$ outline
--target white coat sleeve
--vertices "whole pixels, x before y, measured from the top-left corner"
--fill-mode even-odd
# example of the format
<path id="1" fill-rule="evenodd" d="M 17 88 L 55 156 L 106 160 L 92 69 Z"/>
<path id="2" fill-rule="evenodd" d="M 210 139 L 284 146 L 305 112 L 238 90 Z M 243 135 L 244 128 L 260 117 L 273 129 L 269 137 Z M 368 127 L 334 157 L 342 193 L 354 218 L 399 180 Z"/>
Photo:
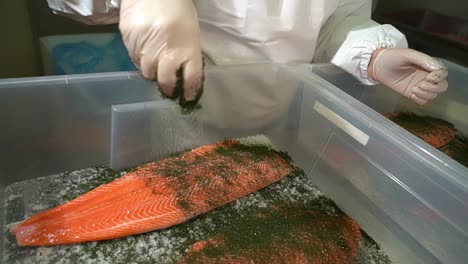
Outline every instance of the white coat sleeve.
<path id="1" fill-rule="evenodd" d="M 372 6 L 370 0 L 340 0 L 337 8 L 333 15 L 328 19 L 321 29 L 314 57 L 314 62 L 329 62 L 341 68 L 352 75 L 364 84 L 369 85 L 374 85 L 379 83 L 368 76 L 368 66 L 372 55 L 375 50 L 379 48 L 408 48 L 407 40 L 404 35 L 394 27 L 390 25 L 381 25 L 370 19 Z"/>
<path id="2" fill-rule="evenodd" d="M 48 6 L 54 14 L 61 15 L 83 23 L 92 25 L 105 24 L 113 24 L 118 23 L 119 19 L 120 0 L 47 0 Z"/>

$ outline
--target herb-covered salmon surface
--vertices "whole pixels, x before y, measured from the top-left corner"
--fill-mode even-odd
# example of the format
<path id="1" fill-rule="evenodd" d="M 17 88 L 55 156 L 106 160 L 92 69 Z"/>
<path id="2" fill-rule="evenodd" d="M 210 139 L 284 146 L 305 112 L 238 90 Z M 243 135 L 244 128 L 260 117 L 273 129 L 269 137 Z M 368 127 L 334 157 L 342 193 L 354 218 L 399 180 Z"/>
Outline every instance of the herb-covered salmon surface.
<path id="1" fill-rule="evenodd" d="M 302 169 L 296 166 L 286 153 L 279 151 L 266 136 L 256 136 L 227 141 L 175 155 L 164 160 L 120 171 L 102 167 L 80 169 L 14 183 L 5 187 L 2 206 L 5 226 L 3 231 L 5 236 L 0 236 L 4 263 L 18 264 L 39 263 L 92 263 L 107 264 L 150 263 L 173 264 L 208 257 L 219 262 L 229 260 L 229 254 L 237 254 L 241 260 L 233 263 L 251 263 L 251 254 L 258 254 L 262 259 L 283 260 L 277 253 L 292 254 L 298 258 L 288 263 L 318 263 L 390 263 L 389 258 L 369 236 L 329 198 L 316 187 Z M 27 221 L 42 214 L 42 218 L 49 209 L 63 223 L 68 223 L 53 209 L 84 198 L 100 188 L 120 183 L 122 188 L 106 203 L 121 203 L 121 207 L 117 206 L 106 216 L 128 214 L 125 210 L 139 203 L 131 193 L 141 192 L 150 198 L 161 193 L 148 192 L 149 186 L 156 187 L 162 193 L 167 192 L 174 200 L 175 215 L 183 217 L 167 222 L 168 227 L 132 235 L 128 235 L 113 239 L 93 240 L 89 242 L 64 244 L 43 240 L 48 246 L 21 246 L 15 233 L 10 232 L 11 223 L 21 222 L 14 227 L 26 227 Z M 86 215 L 97 209 L 92 205 L 105 204 L 105 200 L 89 199 L 88 209 L 81 211 Z M 98 225 L 94 219 L 83 217 L 78 227 Z M 211 241 L 221 246 L 227 251 L 210 252 L 215 254 L 204 254 L 210 251 Z M 210 179 L 216 175 L 220 179 L 215 188 L 202 179 Z M 229 203 L 233 191 L 249 193 Z M 130 179 L 145 178 L 145 175 L 153 175 L 153 180 L 138 181 Z M 55 222 L 37 221 L 44 226 L 57 226 Z M 252 192 L 252 184 L 265 187 Z M 295 240 L 297 234 L 304 234 L 300 239 Z M 127 184 L 123 185 L 125 177 L 129 177 Z M 37 239 L 41 237 L 32 235 L 28 238 Z M 183 191 L 192 188 L 192 194 Z M 244 251 L 246 245 L 252 250 Z M 227 204 L 215 208 L 220 203 Z M 179 224 L 173 224 L 179 221 L 186 221 Z"/>
<path id="2" fill-rule="evenodd" d="M 352 263 L 356 257 L 361 236 L 359 225 L 350 218 L 344 215 L 330 215 L 318 210 L 311 209 L 299 203 L 285 203 L 269 208 L 260 208 L 243 217 L 234 220 L 230 227 L 219 231 L 217 235 L 208 239 L 194 243 L 190 248 L 188 253 L 181 260 L 178 264 L 199 263 L 211 264 L 254 263 L 276 264 L 285 263 L 307 263 L 316 264 L 325 263 L 329 264 Z"/>
<path id="3" fill-rule="evenodd" d="M 166 228 L 186 221 L 265 187 L 281 179 L 290 173 L 290 165 L 279 153 L 271 149 L 246 146 L 235 140 L 227 140 L 216 144 L 200 147 L 173 157 L 141 166 L 110 183 L 101 186 L 71 201 L 28 218 L 10 229 L 21 246 L 42 246 L 112 239 Z"/>
<path id="4" fill-rule="evenodd" d="M 436 148 L 466 167 L 468 167 L 468 139 L 459 131 L 458 131 L 454 125 L 442 119 L 429 116 L 424 116 L 409 112 L 393 112 L 385 116 L 409 132 L 418 137 L 427 143 Z"/>
<path id="5" fill-rule="evenodd" d="M 456 132 L 455 128 L 452 124 L 441 119 L 436 118 L 428 116 L 422 116 L 409 112 L 394 112 L 385 116 L 400 126 L 429 144 L 436 148 L 439 148 L 444 146 L 454 139 Z"/>

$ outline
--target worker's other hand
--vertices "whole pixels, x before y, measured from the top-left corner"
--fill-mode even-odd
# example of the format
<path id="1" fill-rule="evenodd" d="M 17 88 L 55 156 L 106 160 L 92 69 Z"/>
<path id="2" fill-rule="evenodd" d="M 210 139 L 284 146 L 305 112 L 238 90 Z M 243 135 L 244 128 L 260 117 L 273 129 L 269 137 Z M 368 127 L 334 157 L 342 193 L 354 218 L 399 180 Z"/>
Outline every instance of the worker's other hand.
<path id="1" fill-rule="evenodd" d="M 441 93 L 447 90 L 448 84 L 446 80 L 448 73 L 447 69 L 442 63 L 423 53 L 410 49 L 401 49 L 395 48 L 393 49 L 379 49 L 374 52 L 368 70 L 370 77 L 394 90 L 404 96 L 410 99 L 419 105 L 423 105 L 437 97 Z"/>
<path id="2" fill-rule="evenodd" d="M 201 93 L 203 82 L 203 63 L 200 39 L 200 32 L 196 10 L 191 0 L 122 0 L 121 5 L 119 27 L 126 47 L 132 60 L 141 71 L 143 76 L 147 79 L 157 81 L 163 95 L 173 99 L 179 98 L 179 103 L 197 100 Z"/>

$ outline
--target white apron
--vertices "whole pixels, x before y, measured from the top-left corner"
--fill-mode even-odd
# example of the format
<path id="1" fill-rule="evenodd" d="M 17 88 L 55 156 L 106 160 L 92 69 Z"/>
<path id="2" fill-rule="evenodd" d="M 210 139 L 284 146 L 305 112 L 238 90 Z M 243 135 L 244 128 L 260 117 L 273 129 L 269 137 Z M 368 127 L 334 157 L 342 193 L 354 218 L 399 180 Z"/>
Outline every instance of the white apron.
<path id="1" fill-rule="evenodd" d="M 279 63 L 306 63 L 312 60 L 320 31 L 322 26 L 338 6 L 338 0 L 195 0 L 194 3 L 198 13 L 202 37 L 202 48 L 206 55 L 216 64 L 246 63 L 264 61 L 273 61 Z"/>

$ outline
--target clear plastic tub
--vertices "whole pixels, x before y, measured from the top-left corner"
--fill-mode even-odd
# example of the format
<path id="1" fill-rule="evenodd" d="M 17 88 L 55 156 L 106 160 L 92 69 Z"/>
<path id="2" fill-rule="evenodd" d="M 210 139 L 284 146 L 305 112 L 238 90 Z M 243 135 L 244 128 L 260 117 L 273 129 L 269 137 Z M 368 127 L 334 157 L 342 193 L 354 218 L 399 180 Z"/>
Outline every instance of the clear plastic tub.
<path id="1" fill-rule="evenodd" d="M 108 154 L 110 135 L 109 130 L 111 110 L 110 106 L 115 103 L 128 103 L 151 99 L 157 99 L 161 96 L 154 87 L 140 78 L 137 73 L 106 73 L 79 75 L 7 79 L 0 80 L 0 118 L 3 128 L 0 134 L 0 145 L 2 150 L 0 154 L 0 183 L 4 184 L 29 178 L 87 166 L 108 163 Z"/>
<path id="2" fill-rule="evenodd" d="M 0 104 L 0 119 L 8 129 L 1 132 L 2 142 L 10 152 L 17 151 L 18 155 L 5 155 L 7 160 L 0 168 L 1 192 L 7 184 L 46 175 L 52 172 L 99 165 L 110 165 L 115 168 L 160 158 L 182 148 L 210 143 L 223 138 L 265 134 L 278 147 L 288 152 L 298 165 L 304 169 L 312 182 L 331 198 L 348 214 L 379 244 L 395 263 L 465 263 L 468 237 L 468 180 L 465 171 L 457 171 L 446 157 L 421 151 L 426 146 L 367 106 L 310 71 L 307 66 L 288 67 L 269 64 L 252 64 L 239 66 L 209 67 L 206 73 L 206 91 L 201 101 L 202 108 L 190 116 L 183 116 L 171 102 L 160 99 L 151 84 L 134 75 L 123 74 L 105 75 L 89 75 L 74 77 L 9 80 L 0 83 L 0 97 L 11 104 Z M 57 133 L 63 137 L 59 144 L 39 144 L 56 138 Z M 83 86 L 89 88 L 85 96 L 68 96 L 80 93 Z M 366 94 L 362 87 L 356 86 L 351 92 Z M 55 93 L 45 92 L 55 86 Z M 115 97 L 115 91 L 120 91 L 120 96 Z"/>
<path id="3" fill-rule="evenodd" d="M 353 77 L 337 67 L 330 64 L 315 64 L 307 67 L 313 72 L 360 101 L 382 115 L 395 111 L 410 111 L 422 115 L 429 115 L 434 117 L 443 119 L 453 124 L 463 135 L 468 136 L 468 119 L 465 115 L 468 111 L 468 68 L 462 66 L 446 60 L 440 59 L 447 67 L 449 72 L 448 79 L 449 86 L 448 90 L 440 95 L 434 100 L 423 106 L 418 105 L 387 88 L 381 85 L 373 86 L 364 86 Z M 438 152 L 428 145 L 424 148 L 429 152 Z M 415 139 L 418 143 L 423 142 L 418 139 Z"/>
<path id="4" fill-rule="evenodd" d="M 468 168 L 457 162 L 402 128 L 391 125 L 384 133 L 397 135 L 392 141 L 406 146 L 399 150 L 389 148 L 385 151 L 402 154 L 398 159 L 375 163 L 387 176 L 396 177 L 392 179 L 398 182 L 430 208 L 433 212 L 437 211 L 443 221 L 451 222 L 455 229 L 462 230 L 467 235 L 468 220 L 461 218 L 457 225 L 449 215 L 455 216 L 461 212 L 466 213 L 466 209 L 457 210 L 459 205 L 465 208 L 468 204 L 468 193 L 466 188 L 468 180 Z M 342 90 L 375 111 L 373 114 L 382 115 L 396 111 L 408 111 L 423 115 L 428 115 L 443 119 L 454 124 L 459 131 L 466 136 L 468 135 L 468 120 L 465 115 L 468 111 L 468 90 L 465 86 L 468 82 L 468 69 L 464 67 L 442 59 L 449 71 L 448 81 L 449 89 L 435 100 L 424 106 L 419 106 L 381 85 L 369 87 L 363 85 L 351 76 L 337 67 L 330 64 L 317 64 L 308 66 L 310 70 Z M 441 227 L 436 224 L 431 227 L 439 231 L 431 231 L 426 224 L 434 220 L 432 212 L 429 216 L 424 208 L 426 217 L 421 218 L 419 223 L 414 221 L 414 226 L 408 228 L 413 236 L 423 243 L 429 251 L 437 251 L 443 256 L 439 260 L 444 263 L 464 263 L 468 258 L 453 258 L 454 255 L 439 250 L 445 239 L 450 240 L 452 236 L 446 227 Z M 448 202 L 440 197 L 441 192 L 436 191 L 429 195 L 422 195 L 428 190 L 425 181 L 420 181 L 420 177 L 413 178 L 416 173 L 420 173 L 424 177 L 440 187 L 448 195 L 456 198 L 458 205 Z M 408 164 L 408 172 L 404 167 L 388 169 L 383 164 L 401 164 L 401 160 L 405 160 Z M 382 151 L 368 151 L 368 159 L 374 163 Z M 457 242 L 461 249 L 468 250 L 468 240 L 465 238 Z M 394 124 L 387 120 L 382 120 L 380 125 Z M 405 200 L 405 205 L 400 208 L 395 204 L 394 210 L 402 210 L 407 205 Z M 421 208 L 417 209 L 408 209 L 416 215 Z M 388 184 L 387 188 L 380 189 L 386 191 L 393 184 Z M 347 169 L 343 169 L 343 174 L 350 173 Z M 382 157 L 390 158 L 386 152 Z"/>

